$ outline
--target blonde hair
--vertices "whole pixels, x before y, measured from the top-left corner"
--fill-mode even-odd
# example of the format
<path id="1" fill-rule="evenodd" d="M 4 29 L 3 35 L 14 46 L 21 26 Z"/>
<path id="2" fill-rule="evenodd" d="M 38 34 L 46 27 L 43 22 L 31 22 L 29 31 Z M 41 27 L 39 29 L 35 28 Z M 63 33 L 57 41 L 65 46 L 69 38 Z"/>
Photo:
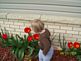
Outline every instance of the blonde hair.
<path id="1" fill-rule="evenodd" d="M 34 19 L 31 23 L 31 25 L 35 33 L 36 32 L 37 33 L 42 31 L 44 28 L 44 24 L 41 20 L 37 19 Z"/>

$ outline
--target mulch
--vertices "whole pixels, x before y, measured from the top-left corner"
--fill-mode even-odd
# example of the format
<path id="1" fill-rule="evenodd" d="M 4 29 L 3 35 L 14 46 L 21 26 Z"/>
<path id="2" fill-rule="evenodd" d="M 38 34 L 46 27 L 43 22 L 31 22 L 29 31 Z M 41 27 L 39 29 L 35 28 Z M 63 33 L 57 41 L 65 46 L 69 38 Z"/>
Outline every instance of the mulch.
<path id="1" fill-rule="evenodd" d="M 10 47 L 6 48 L 4 48 L 0 47 L 0 61 L 19 61 L 14 57 L 15 56 L 11 54 L 10 51 Z M 59 50 L 55 50 L 51 61 L 77 61 L 76 57 L 74 56 L 70 56 L 60 55 L 60 51 Z M 38 58 L 32 58 L 32 61 L 38 61 Z"/>

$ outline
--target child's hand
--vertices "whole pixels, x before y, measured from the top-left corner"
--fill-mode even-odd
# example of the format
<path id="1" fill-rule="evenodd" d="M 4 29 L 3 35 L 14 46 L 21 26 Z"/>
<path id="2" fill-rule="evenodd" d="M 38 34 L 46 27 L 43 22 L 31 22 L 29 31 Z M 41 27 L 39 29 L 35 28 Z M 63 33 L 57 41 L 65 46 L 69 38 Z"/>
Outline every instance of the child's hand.
<path id="1" fill-rule="evenodd" d="M 39 46 L 41 46 L 40 41 L 38 43 Z"/>
<path id="2" fill-rule="evenodd" d="M 39 40 L 38 44 L 41 50 L 42 49 L 43 51 L 43 48 Z"/>

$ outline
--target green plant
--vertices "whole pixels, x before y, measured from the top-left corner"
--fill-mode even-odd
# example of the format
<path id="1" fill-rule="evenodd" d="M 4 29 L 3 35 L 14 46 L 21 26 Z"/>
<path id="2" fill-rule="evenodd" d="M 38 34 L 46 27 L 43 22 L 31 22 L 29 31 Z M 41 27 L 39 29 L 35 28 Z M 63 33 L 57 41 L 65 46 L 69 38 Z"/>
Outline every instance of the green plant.
<path id="1" fill-rule="evenodd" d="M 66 50 L 67 50 L 66 46 L 67 42 L 65 40 L 64 33 L 63 35 L 63 39 L 61 41 L 61 34 L 59 32 L 59 40 L 58 40 L 60 44 L 61 49 L 62 47 L 62 51 L 65 55 Z"/>
<path id="2" fill-rule="evenodd" d="M 1 46 L 4 48 L 8 47 L 12 48 L 10 49 L 13 54 L 13 55 L 17 57 L 19 61 L 22 61 L 26 53 L 28 57 L 37 56 L 38 54 L 39 49 L 38 46 L 38 39 L 35 39 L 38 37 L 35 36 L 34 38 L 30 32 L 31 31 L 29 27 L 29 30 L 27 27 L 25 31 L 27 33 L 28 31 L 28 36 L 24 35 L 24 37 L 20 37 L 17 33 L 16 35 L 10 34 L 4 27 L 4 32 L 2 28 L 1 30 L 2 32 L 0 34 L 0 40 Z M 31 36 L 32 36 L 32 38 L 28 37 Z"/>
<path id="3" fill-rule="evenodd" d="M 61 53 L 65 55 L 74 56 L 77 58 L 78 61 L 81 61 L 81 43 L 78 42 L 74 42 L 74 44 L 72 42 L 68 42 L 68 43 L 66 41 L 64 35 L 63 35 L 63 40 L 61 41 L 61 35 L 59 34 L 59 43 L 60 43 L 60 46 L 62 49 Z M 68 48 L 66 48 L 66 44 Z M 68 44 L 68 43 L 70 43 Z M 70 45 L 71 44 L 71 45 Z M 69 45 L 69 46 L 68 45 Z M 78 46 L 77 46 L 78 45 Z"/>
<path id="4" fill-rule="evenodd" d="M 81 55 L 77 55 L 76 57 L 78 61 L 81 61 Z"/>

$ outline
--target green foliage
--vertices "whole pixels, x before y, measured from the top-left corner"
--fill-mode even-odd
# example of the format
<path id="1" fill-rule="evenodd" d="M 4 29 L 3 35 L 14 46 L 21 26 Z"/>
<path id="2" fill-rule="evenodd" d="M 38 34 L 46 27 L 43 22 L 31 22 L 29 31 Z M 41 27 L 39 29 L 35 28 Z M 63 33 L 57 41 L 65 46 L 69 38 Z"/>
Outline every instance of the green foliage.
<path id="1" fill-rule="evenodd" d="M 76 56 L 78 61 L 81 61 L 81 55 L 78 55 Z"/>
<path id="2" fill-rule="evenodd" d="M 39 48 L 35 46 L 38 46 L 38 41 L 34 40 L 30 42 L 28 42 L 27 37 L 25 34 L 24 37 L 21 37 L 17 34 L 13 36 L 13 34 L 9 34 L 9 33 L 5 28 L 4 31 L 1 29 L 2 32 L 0 34 L 0 43 L 2 43 L 2 47 L 4 48 L 9 47 L 11 47 L 11 51 L 14 55 L 15 56 L 17 57 L 19 61 L 22 61 L 24 57 L 26 52 L 28 52 L 28 56 L 31 57 L 32 57 L 33 53 L 36 57 L 38 54 Z M 4 38 L 3 40 L 2 34 L 6 34 L 8 36 L 6 40 Z M 29 33 L 29 35 L 30 35 L 30 34 Z"/>
<path id="3" fill-rule="evenodd" d="M 61 40 L 61 36 L 59 32 L 59 40 L 58 40 L 60 44 L 60 48 L 61 47 L 63 52 L 67 50 L 66 45 L 67 41 L 66 43 L 64 35 L 63 33 L 63 40 Z"/>
<path id="4" fill-rule="evenodd" d="M 75 47 L 70 48 L 66 48 L 66 45 L 67 43 L 63 34 L 63 40 L 61 42 L 61 35 L 59 33 L 59 40 L 60 46 L 62 49 L 61 53 L 65 54 L 63 55 L 75 56 L 76 56 L 77 60 L 80 61 L 81 61 L 81 45 L 80 48 L 73 48 Z M 81 44 L 81 43 L 80 42 L 80 44 Z"/>

